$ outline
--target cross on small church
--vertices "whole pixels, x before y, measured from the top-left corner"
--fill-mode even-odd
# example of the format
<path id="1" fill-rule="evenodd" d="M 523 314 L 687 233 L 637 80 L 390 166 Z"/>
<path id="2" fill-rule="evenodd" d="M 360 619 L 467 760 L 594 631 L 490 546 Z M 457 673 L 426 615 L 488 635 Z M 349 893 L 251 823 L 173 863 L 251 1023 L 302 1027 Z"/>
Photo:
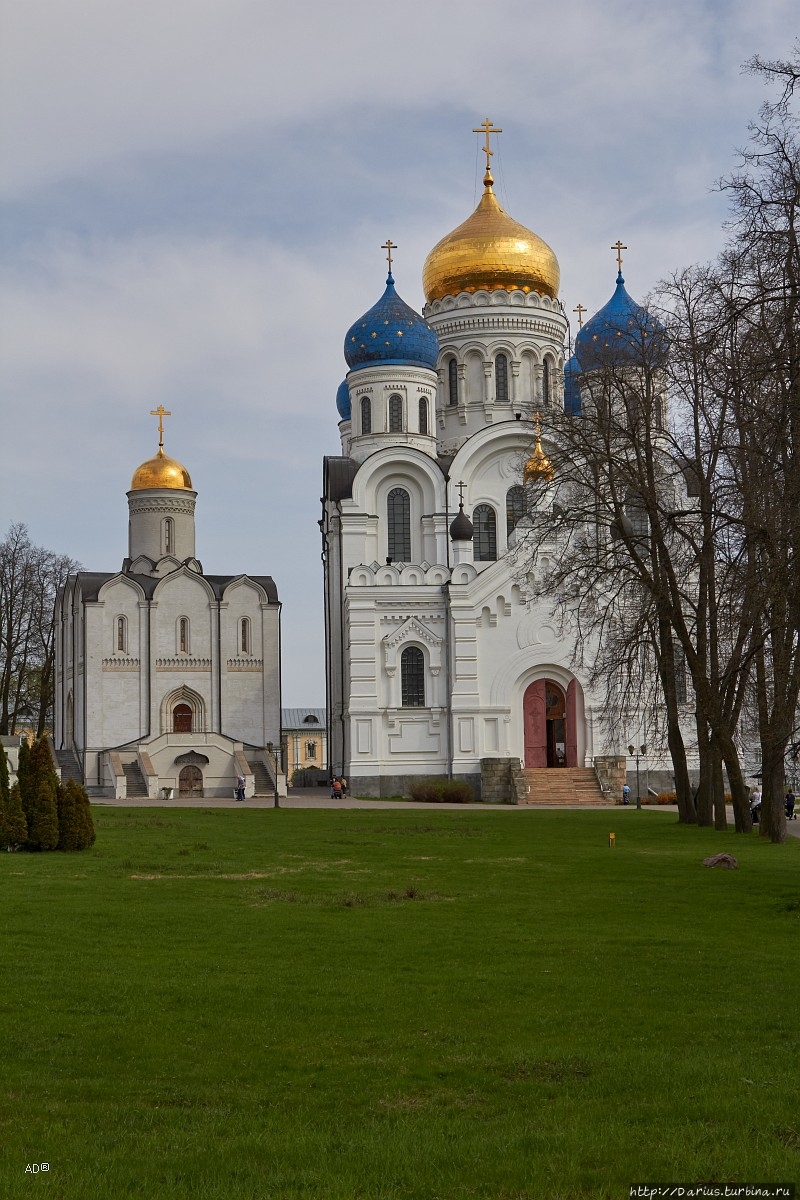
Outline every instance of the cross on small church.
<path id="1" fill-rule="evenodd" d="M 622 244 L 619 238 L 616 244 L 612 245 L 611 249 L 616 251 L 617 254 L 618 268 L 620 275 L 622 270 L 622 257 L 621 250 L 627 250 L 627 246 Z"/>
<path id="2" fill-rule="evenodd" d="M 387 242 L 380 247 L 387 250 L 387 255 L 389 274 L 392 274 L 392 257 L 391 250 L 398 248 L 397 245 L 392 242 L 390 238 L 387 238 Z"/>
<path id="3" fill-rule="evenodd" d="M 456 486 L 459 493 L 459 499 L 460 507 L 463 508 L 463 494 L 466 487 L 465 483 L 463 481 L 459 481 L 459 482 Z"/>
<path id="4" fill-rule="evenodd" d="M 159 405 L 157 409 L 150 411 L 150 415 L 154 415 L 159 417 L 159 424 L 158 428 L 159 432 L 159 450 L 163 450 L 163 417 L 172 415 L 170 411 L 166 410 L 163 405 Z"/>
<path id="5" fill-rule="evenodd" d="M 504 131 L 501 128 L 495 127 L 488 117 L 478 128 L 475 128 L 471 131 L 477 133 L 485 132 L 485 143 L 483 150 L 486 155 L 486 168 L 488 172 L 490 168 L 490 158 L 494 153 L 490 146 L 490 133 L 498 134 Z"/>
<path id="6" fill-rule="evenodd" d="M 578 315 L 579 328 L 582 328 L 582 314 L 588 310 L 580 303 L 572 310 Z"/>

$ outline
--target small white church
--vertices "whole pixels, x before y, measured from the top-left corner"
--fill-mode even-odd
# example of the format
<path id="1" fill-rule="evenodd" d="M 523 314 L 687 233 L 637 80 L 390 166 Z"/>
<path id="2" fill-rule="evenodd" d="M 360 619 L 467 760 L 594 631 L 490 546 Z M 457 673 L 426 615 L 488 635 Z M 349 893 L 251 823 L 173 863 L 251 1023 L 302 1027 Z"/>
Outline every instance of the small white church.
<path id="1" fill-rule="evenodd" d="M 186 467 L 163 452 L 163 417 L 169 414 L 160 405 L 158 453 L 135 470 L 128 496 L 128 553 L 118 573 L 79 572 L 69 578 L 56 603 L 56 680 L 54 746 L 64 775 L 73 774 L 83 781 L 90 793 L 109 792 L 122 799 L 178 797 L 233 797 L 237 776 L 245 776 L 245 796 L 285 791 L 285 777 L 280 771 L 280 602 L 272 577 L 206 575 L 195 553 L 195 508 L 197 495 Z"/>
<path id="2" fill-rule="evenodd" d="M 560 269 L 554 252 L 541 238 L 506 214 L 494 194 L 487 120 L 485 189 L 475 212 L 431 250 L 423 267 L 424 314 L 415 313 L 396 293 L 388 240 L 389 273 L 384 294 L 346 333 L 344 351 L 348 372 L 337 393 L 341 454 L 324 458 L 322 521 L 330 762 L 333 773 L 345 773 L 356 796 L 404 793 L 416 777 L 447 776 L 468 781 L 485 801 L 498 796 L 493 768 L 516 763 L 530 770 L 572 771 L 573 781 L 619 793 L 627 766 L 617 747 L 605 745 L 595 713 L 600 707 L 573 665 L 573 646 L 559 638 L 548 607 L 527 597 L 509 556 L 538 480 L 552 470 L 540 433 L 533 454 L 530 416 L 539 409 L 546 431 L 548 411 L 581 412 L 581 354 L 644 312 L 627 293 L 620 272 L 611 301 L 581 330 L 574 357 L 565 365 L 568 322 L 558 296 Z"/>

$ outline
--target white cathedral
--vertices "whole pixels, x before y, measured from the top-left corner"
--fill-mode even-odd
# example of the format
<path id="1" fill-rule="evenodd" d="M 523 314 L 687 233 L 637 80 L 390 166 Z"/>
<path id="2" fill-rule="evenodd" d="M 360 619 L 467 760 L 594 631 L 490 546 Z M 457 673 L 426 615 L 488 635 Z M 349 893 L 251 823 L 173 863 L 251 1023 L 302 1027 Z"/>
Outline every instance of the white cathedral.
<path id="1" fill-rule="evenodd" d="M 596 714 L 599 705 L 573 667 L 573 646 L 559 638 L 548 608 L 523 595 L 508 554 L 526 505 L 526 488 L 552 468 L 540 438 L 532 455 L 530 415 L 557 407 L 580 413 L 581 353 L 644 311 L 628 295 L 620 272 L 612 299 L 583 327 L 576 341 L 576 355 L 564 365 L 568 323 L 558 296 L 560 273 L 556 255 L 542 239 L 506 214 L 494 194 L 487 122 L 485 191 L 472 215 L 431 250 L 422 269 L 426 304 L 421 316 L 400 299 L 394 287 L 389 240 L 389 274 L 383 296 L 347 331 L 344 350 L 348 373 L 337 394 L 341 454 L 323 460 L 323 534 L 330 769 L 346 774 L 355 795 L 403 794 L 415 777 L 448 776 L 469 781 L 484 800 L 513 798 L 494 785 L 504 765 L 555 771 L 590 776 L 596 789 L 617 792 L 625 778 L 626 761 L 604 744 Z"/>
<path id="2" fill-rule="evenodd" d="M 128 493 L 128 553 L 118 573 L 79 572 L 71 576 L 57 598 L 55 613 L 56 638 L 54 747 L 63 773 L 81 779 L 91 794 L 112 794 L 121 799 L 187 797 L 233 797 L 238 776 L 244 776 L 246 796 L 285 791 L 285 777 L 280 770 L 280 602 L 272 577 L 206 575 L 195 553 L 195 507 L 197 495 L 186 467 L 163 452 L 163 406 L 159 406 L 159 446 L 157 454 L 136 469 Z"/>

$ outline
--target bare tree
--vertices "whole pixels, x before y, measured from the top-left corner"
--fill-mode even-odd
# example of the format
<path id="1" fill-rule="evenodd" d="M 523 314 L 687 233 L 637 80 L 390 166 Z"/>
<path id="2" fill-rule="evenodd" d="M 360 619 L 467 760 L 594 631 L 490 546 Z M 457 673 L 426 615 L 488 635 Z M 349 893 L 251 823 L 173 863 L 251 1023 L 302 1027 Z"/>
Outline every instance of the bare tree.
<path id="1" fill-rule="evenodd" d="M 39 737 L 50 723 L 54 692 L 54 631 L 53 617 L 56 594 L 70 572 L 80 569 L 78 564 L 66 556 L 60 556 L 32 544 L 25 524 L 18 523 L 11 526 L 6 538 L 0 545 L 0 733 L 11 734 L 21 720 L 35 727 Z"/>

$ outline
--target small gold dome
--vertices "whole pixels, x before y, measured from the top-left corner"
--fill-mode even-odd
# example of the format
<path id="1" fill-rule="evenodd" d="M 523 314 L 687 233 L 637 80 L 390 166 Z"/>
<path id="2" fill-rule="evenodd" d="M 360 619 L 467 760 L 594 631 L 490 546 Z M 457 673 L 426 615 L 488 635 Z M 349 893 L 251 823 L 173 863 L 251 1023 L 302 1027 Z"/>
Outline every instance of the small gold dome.
<path id="1" fill-rule="evenodd" d="M 143 463 L 134 473 L 131 484 L 131 491 L 150 489 L 192 489 L 192 483 L 188 471 L 177 461 L 165 455 L 161 447 L 158 453 L 152 458 Z"/>
<path id="2" fill-rule="evenodd" d="M 511 218 L 500 205 L 493 191 L 491 174 L 488 170 L 484 178 L 485 190 L 474 213 L 456 229 L 441 239 L 428 255 L 423 270 L 423 288 L 428 302 L 465 292 L 504 290 L 532 291 L 556 299 L 560 280 L 560 268 L 554 252 L 540 237 Z"/>
<path id="3" fill-rule="evenodd" d="M 553 480 L 555 473 L 552 463 L 543 451 L 541 443 L 541 420 L 540 413 L 536 412 L 534 416 L 536 437 L 536 444 L 533 452 L 526 462 L 523 469 L 523 477 L 524 483 L 543 481 L 548 483 Z"/>

